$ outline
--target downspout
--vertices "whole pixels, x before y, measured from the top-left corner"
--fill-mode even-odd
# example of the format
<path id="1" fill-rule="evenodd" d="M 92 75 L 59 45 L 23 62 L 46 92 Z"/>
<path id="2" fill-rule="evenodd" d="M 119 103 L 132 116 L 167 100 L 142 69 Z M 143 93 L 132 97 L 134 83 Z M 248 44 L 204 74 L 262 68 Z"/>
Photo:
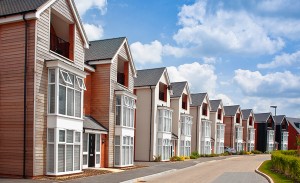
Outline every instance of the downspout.
<path id="1" fill-rule="evenodd" d="M 27 120 L 27 107 L 26 103 L 27 99 L 27 89 L 26 91 L 27 85 L 27 58 L 28 50 L 27 52 L 28 44 L 28 23 L 25 17 L 26 14 L 23 14 L 23 18 L 25 27 L 25 43 L 24 47 L 25 51 L 24 60 L 24 98 L 23 109 L 24 107 L 23 116 L 23 178 L 26 178 L 26 141 L 26 136 L 27 136 L 26 132 Z"/>
<path id="2" fill-rule="evenodd" d="M 232 143 L 233 138 L 232 140 L 233 133 L 233 129 L 234 130 L 232 127 L 232 115 L 231 117 L 231 127 L 230 140 L 230 147 L 233 148 Z"/>
<path id="3" fill-rule="evenodd" d="M 150 96 L 151 102 L 150 107 L 151 105 L 150 112 L 150 137 L 149 152 L 149 162 L 151 161 L 151 157 L 152 143 L 152 116 L 153 108 L 152 110 L 153 106 L 153 100 L 152 102 L 153 98 L 153 92 L 152 94 L 153 90 L 151 86 L 150 87 L 151 92 Z"/>

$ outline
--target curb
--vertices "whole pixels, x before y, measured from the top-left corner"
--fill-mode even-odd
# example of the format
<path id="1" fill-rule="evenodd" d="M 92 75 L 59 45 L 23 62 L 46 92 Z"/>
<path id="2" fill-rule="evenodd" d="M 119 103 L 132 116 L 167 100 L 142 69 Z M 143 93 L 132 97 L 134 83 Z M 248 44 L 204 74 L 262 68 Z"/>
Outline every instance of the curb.
<path id="1" fill-rule="evenodd" d="M 267 179 L 269 183 L 274 183 L 271 177 L 270 177 L 266 174 L 258 170 L 263 163 L 263 161 L 255 170 L 256 173 L 262 176 Z"/>

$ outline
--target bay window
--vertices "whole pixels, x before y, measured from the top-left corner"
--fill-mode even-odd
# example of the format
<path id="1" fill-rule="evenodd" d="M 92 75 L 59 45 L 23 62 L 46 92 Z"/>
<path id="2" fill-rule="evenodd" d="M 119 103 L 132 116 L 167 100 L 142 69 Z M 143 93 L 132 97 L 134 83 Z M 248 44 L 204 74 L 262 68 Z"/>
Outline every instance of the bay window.
<path id="1" fill-rule="evenodd" d="M 159 112 L 159 118 L 158 131 L 161 132 L 166 132 L 171 133 L 172 129 L 172 111 L 167 109 L 160 109 Z"/>
<path id="2" fill-rule="evenodd" d="M 267 130 L 267 145 L 268 143 L 267 150 L 268 152 L 273 151 L 274 145 L 274 130 Z"/>
<path id="3" fill-rule="evenodd" d="M 115 145 L 114 150 L 115 148 L 114 158 L 114 162 L 115 166 L 121 167 L 122 166 L 126 166 L 133 165 L 133 152 L 134 154 L 133 146 L 134 148 L 133 141 L 133 137 L 129 136 L 122 136 L 116 135 L 115 138 Z"/>
<path id="4" fill-rule="evenodd" d="M 288 132 L 282 132 L 281 146 L 281 150 L 287 150 L 288 142 Z"/>
<path id="5" fill-rule="evenodd" d="M 191 141 L 189 140 L 181 140 L 180 143 L 180 156 L 190 156 L 191 152 Z"/>
<path id="6" fill-rule="evenodd" d="M 134 126 L 134 116 L 135 104 L 135 100 L 132 98 L 128 96 L 124 95 L 117 95 L 116 98 L 116 125 L 120 126 L 133 128 Z"/>
<path id="7" fill-rule="evenodd" d="M 82 118 L 82 100 L 83 92 L 86 88 L 83 79 L 75 74 L 60 68 L 50 68 L 48 74 L 48 114 L 57 114 L 61 115 L 74 117 L 78 118 Z"/>
<path id="8" fill-rule="evenodd" d="M 242 127 L 238 126 L 236 128 L 236 140 L 242 140 L 243 132 L 243 131 Z"/>
<path id="9" fill-rule="evenodd" d="M 181 118 L 181 135 L 190 136 L 191 136 L 192 120 L 193 119 L 189 116 L 186 116 L 182 115 Z"/>
<path id="10" fill-rule="evenodd" d="M 161 156 L 161 159 L 162 161 L 169 160 L 171 156 L 171 141 L 170 139 L 166 139 L 158 138 L 157 141 L 157 155 Z"/>
<path id="11" fill-rule="evenodd" d="M 217 139 L 224 139 L 224 129 L 225 125 L 223 124 L 217 124 Z"/>
<path id="12" fill-rule="evenodd" d="M 211 136 L 211 121 L 206 120 L 202 120 L 202 128 L 201 126 L 202 130 L 202 138 L 210 138 Z"/>

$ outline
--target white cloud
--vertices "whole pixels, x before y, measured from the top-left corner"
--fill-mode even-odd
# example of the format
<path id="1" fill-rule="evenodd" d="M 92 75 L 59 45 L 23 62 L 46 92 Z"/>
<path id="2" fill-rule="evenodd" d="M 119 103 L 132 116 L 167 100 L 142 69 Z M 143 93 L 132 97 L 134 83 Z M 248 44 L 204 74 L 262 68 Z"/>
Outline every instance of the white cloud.
<path id="1" fill-rule="evenodd" d="M 88 24 L 83 24 L 85 31 L 90 41 L 97 40 L 98 40 L 103 37 L 104 30 L 103 30 L 102 26 L 98 25 Z"/>
<path id="2" fill-rule="evenodd" d="M 299 66 L 300 62 L 300 51 L 298 51 L 291 54 L 288 54 L 286 53 L 276 56 L 271 62 L 263 64 L 258 64 L 257 67 L 260 68 L 274 68 L 283 66 L 286 67 L 298 64 Z"/>
<path id="3" fill-rule="evenodd" d="M 102 15 L 106 13 L 107 4 L 107 0 L 75 0 L 76 6 L 78 10 L 78 11 L 81 16 L 85 14 L 86 12 L 87 11 L 92 8 L 96 8 L 96 9 L 100 10 L 100 11 Z"/>
<path id="4" fill-rule="evenodd" d="M 207 92 L 211 94 L 215 92 L 217 76 L 214 72 L 214 68 L 212 65 L 204 64 L 200 64 L 197 62 L 193 62 L 195 63 L 188 64 L 184 64 L 177 67 L 174 66 L 168 67 L 168 73 L 172 82 L 184 81 L 188 81 L 190 85 L 190 88 L 192 92 Z"/>
<path id="5" fill-rule="evenodd" d="M 211 57 L 203 57 L 203 60 L 205 64 L 214 64 L 219 63 L 223 60 L 221 58 Z"/>
<path id="6" fill-rule="evenodd" d="M 213 97 L 216 99 L 222 99 L 223 105 L 233 105 L 234 103 L 230 97 L 224 94 L 218 94 Z"/>
<path id="7" fill-rule="evenodd" d="M 300 2 L 297 0 L 288 0 L 290 1 L 282 0 L 265 0 L 263 1 L 259 0 L 257 4 L 257 8 L 260 10 L 267 12 L 276 12 L 284 10 L 285 11 L 299 11 L 300 6 Z"/>
<path id="8" fill-rule="evenodd" d="M 179 17 L 179 24 L 183 26 L 173 37 L 176 42 L 181 45 L 185 45 L 196 46 L 204 52 L 208 51 L 217 53 L 220 52 L 225 53 L 229 51 L 243 53 L 272 54 L 279 50 L 281 50 L 285 45 L 281 37 L 271 38 L 263 26 L 258 23 L 256 18 L 244 11 L 227 11 L 219 9 L 214 13 L 206 12 L 206 1 L 198 1 L 194 4 L 190 5 L 184 5 L 178 15 Z"/>
<path id="9" fill-rule="evenodd" d="M 261 96 L 269 98 L 280 97 L 284 97 L 289 98 L 300 97 L 300 77 L 291 73 L 290 71 L 272 73 L 263 75 L 258 71 L 253 72 L 248 70 L 237 69 L 235 72 L 234 80 L 245 94 L 252 96 Z"/>
<path id="10" fill-rule="evenodd" d="M 168 44 L 166 45 L 164 45 L 163 48 L 163 55 L 170 55 L 178 58 L 182 57 L 186 54 L 188 50 L 187 50 L 184 48 L 175 47 Z"/>
<path id="11" fill-rule="evenodd" d="M 159 41 L 155 40 L 149 44 L 143 44 L 140 42 L 131 43 L 130 48 L 135 62 L 142 64 L 151 63 L 160 63 L 162 60 L 163 46 Z"/>

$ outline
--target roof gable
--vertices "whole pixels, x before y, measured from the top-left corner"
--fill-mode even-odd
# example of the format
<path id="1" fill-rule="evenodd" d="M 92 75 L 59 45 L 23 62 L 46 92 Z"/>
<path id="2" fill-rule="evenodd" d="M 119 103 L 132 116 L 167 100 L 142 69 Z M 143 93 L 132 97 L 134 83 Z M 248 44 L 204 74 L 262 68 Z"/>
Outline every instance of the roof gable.
<path id="1" fill-rule="evenodd" d="M 280 125 L 286 117 L 285 115 L 275 115 L 277 116 L 273 116 L 273 117 L 275 121 L 276 125 Z"/>
<path id="2" fill-rule="evenodd" d="M 168 75 L 165 67 L 161 68 L 155 68 L 151 69 L 139 70 L 137 72 L 137 76 L 134 80 L 134 85 L 135 87 L 150 86 L 156 86 L 160 80 L 164 73 L 165 73 L 168 81 L 169 81 Z"/>
<path id="3" fill-rule="evenodd" d="M 223 104 L 221 99 L 217 100 L 210 100 L 211 110 L 211 112 L 217 112 L 220 105 L 221 105 L 222 109 L 223 108 Z"/>
<path id="4" fill-rule="evenodd" d="M 247 120 L 250 116 L 252 112 L 253 114 L 253 110 L 251 109 L 245 109 L 241 110 L 241 111 L 243 115 L 243 120 Z"/>
<path id="5" fill-rule="evenodd" d="M 208 96 L 207 93 L 198 93 L 194 94 L 191 94 L 191 98 L 192 102 L 191 106 L 193 107 L 197 106 L 201 106 L 204 101 L 204 99 Z"/>
<path id="6" fill-rule="evenodd" d="M 171 98 L 174 98 L 181 97 L 185 88 L 187 84 L 187 82 L 185 81 L 183 82 L 175 82 L 171 83 L 172 88 L 173 92 L 173 95 L 171 95 Z"/>
<path id="7" fill-rule="evenodd" d="M 271 113 L 270 112 L 268 113 L 256 113 L 254 114 L 255 120 L 255 122 L 267 122 L 267 121 L 271 115 L 272 119 L 273 118 Z M 273 120 L 274 122 L 274 119 Z"/>
<path id="8" fill-rule="evenodd" d="M 300 118 L 296 118 L 286 117 L 287 121 L 298 133 L 299 135 L 300 133 Z"/>
<path id="9" fill-rule="evenodd" d="M 230 106 L 224 106 L 225 116 L 235 116 L 236 113 L 240 110 L 240 106 L 238 105 L 234 105 Z"/>
<path id="10" fill-rule="evenodd" d="M 3 16 L 8 16 L 16 14 L 24 13 L 26 12 L 35 11 L 41 6 L 49 0 L 1 0 L 0 3 L 0 17 Z"/>

